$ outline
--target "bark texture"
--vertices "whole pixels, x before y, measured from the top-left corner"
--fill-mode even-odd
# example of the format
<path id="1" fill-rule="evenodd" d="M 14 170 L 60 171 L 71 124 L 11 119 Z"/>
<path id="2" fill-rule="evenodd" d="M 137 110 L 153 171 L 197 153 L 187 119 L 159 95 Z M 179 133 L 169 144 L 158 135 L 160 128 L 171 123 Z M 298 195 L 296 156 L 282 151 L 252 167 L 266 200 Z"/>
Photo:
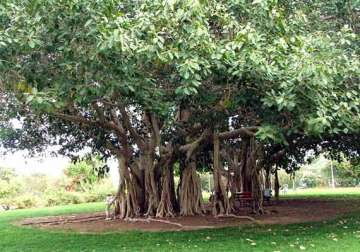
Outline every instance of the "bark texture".
<path id="1" fill-rule="evenodd" d="M 227 193 L 224 185 L 222 182 L 221 176 L 221 172 L 220 147 L 220 143 L 218 135 L 215 134 L 213 138 L 214 147 L 213 162 L 213 171 L 214 187 L 213 210 L 212 208 L 213 215 L 225 214 L 229 214 L 229 201 Z"/>
<path id="2" fill-rule="evenodd" d="M 279 180 L 277 167 L 275 170 L 274 183 L 275 199 L 278 200 L 279 200 L 280 182 L 279 184 Z"/>
<path id="3" fill-rule="evenodd" d="M 129 169 L 127 165 L 126 159 L 122 156 L 118 157 L 119 165 L 119 171 L 120 179 L 116 196 L 115 207 L 115 215 L 121 218 L 131 218 L 136 217 L 141 215 L 141 203 L 139 200 L 141 191 L 141 187 L 134 176 Z"/>
<path id="4" fill-rule="evenodd" d="M 175 202 L 176 202 L 174 186 L 174 182 L 172 169 L 171 169 L 167 167 L 163 170 L 162 178 L 160 179 L 162 180 L 161 187 L 161 197 L 160 202 L 157 209 L 156 216 L 157 217 L 174 217 L 176 214 L 176 207 Z"/>
<path id="5" fill-rule="evenodd" d="M 200 177 L 196 171 L 196 162 L 194 159 L 187 163 L 185 168 L 182 173 L 181 184 L 179 194 L 180 211 L 180 215 L 185 216 L 189 216 L 201 214 L 205 213 L 203 203 L 201 186 Z"/>
<path id="6" fill-rule="evenodd" d="M 146 154 L 141 160 L 143 169 L 144 169 L 145 175 L 145 196 L 147 209 L 145 215 L 148 216 L 155 216 L 159 203 L 159 188 L 156 180 L 155 177 L 156 176 L 155 171 L 154 159 L 150 154 Z"/>

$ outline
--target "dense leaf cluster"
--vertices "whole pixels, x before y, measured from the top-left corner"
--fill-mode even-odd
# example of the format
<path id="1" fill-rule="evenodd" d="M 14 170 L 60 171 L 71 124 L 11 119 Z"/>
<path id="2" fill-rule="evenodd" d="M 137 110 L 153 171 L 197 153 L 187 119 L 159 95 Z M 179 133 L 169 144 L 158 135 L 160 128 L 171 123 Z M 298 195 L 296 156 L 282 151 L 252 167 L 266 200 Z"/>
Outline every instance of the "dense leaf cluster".
<path id="1" fill-rule="evenodd" d="M 234 0 L 226 1 L 204 0 L 136 1 L 72 0 L 66 1 L 44 0 L 3 0 L 0 5 L 0 81 L 2 88 L 1 105 L 1 144 L 9 148 L 40 150 L 54 144 L 61 145 L 63 154 L 71 155 L 86 147 L 110 157 L 113 148 L 123 149 L 125 137 L 135 158 L 139 151 L 138 136 L 144 139 L 149 136 L 149 125 L 145 116 L 155 115 L 159 123 L 162 145 L 172 142 L 179 148 L 191 142 L 207 130 L 220 133 L 255 126 L 257 139 L 264 144 L 269 164 L 277 164 L 289 170 L 295 169 L 306 158 L 308 150 L 321 151 L 327 150 L 342 151 L 352 156 L 360 150 L 355 141 L 359 136 L 360 123 L 359 48 L 359 1 L 335 1 Z M 205 161 L 209 142 L 202 142 L 204 153 L 199 153 Z M 237 139 L 224 142 L 228 146 L 240 146 Z M 125 125 L 124 133 L 114 126 L 119 121 Z M 181 121 L 181 113 L 185 110 L 189 111 L 189 118 Z M 14 130 L 12 118 L 21 122 L 21 127 Z"/>

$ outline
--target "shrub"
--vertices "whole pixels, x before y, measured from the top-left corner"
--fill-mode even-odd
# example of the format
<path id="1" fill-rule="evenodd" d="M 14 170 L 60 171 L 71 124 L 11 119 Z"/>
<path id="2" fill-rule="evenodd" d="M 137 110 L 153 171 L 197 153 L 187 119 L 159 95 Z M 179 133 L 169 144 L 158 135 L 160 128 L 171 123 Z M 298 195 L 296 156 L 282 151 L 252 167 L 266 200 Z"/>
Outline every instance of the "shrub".
<path id="1" fill-rule="evenodd" d="M 308 176 L 304 176 L 301 180 L 304 184 L 306 184 L 307 187 L 312 188 L 319 186 L 321 182 L 321 179 L 315 176 L 314 176 L 306 175 Z"/>
<path id="2" fill-rule="evenodd" d="M 44 206 L 45 205 L 43 200 L 39 197 L 28 193 L 29 194 L 19 195 L 15 197 L 3 198 L 5 199 L 0 200 L 0 204 L 3 205 L 4 205 L 18 209 L 22 209 L 29 208 Z"/>
<path id="3" fill-rule="evenodd" d="M 79 165 L 71 166 L 71 173 L 68 169 L 68 173 L 77 178 L 87 177 L 86 173 L 90 176 L 90 180 L 86 179 L 79 183 L 79 180 L 75 180 L 75 187 L 68 186 L 74 184 L 74 177 L 63 176 L 57 179 L 53 179 L 41 174 L 36 174 L 29 176 L 18 176 L 10 169 L 0 168 L 0 205 L 4 205 L 13 208 L 26 208 L 61 205 L 72 204 L 76 204 L 90 202 L 104 201 L 108 193 L 114 193 L 114 188 L 110 179 L 106 177 L 95 175 L 98 171 L 93 174 L 93 168 L 99 166 L 96 164 L 90 165 L 85 162 Z"/>
<path id="4" fill-rule="evenodd" d="M 97 157 L 94 157 L 87 159 L 70 164 L 64 171 L 65 175 L 70 179 L 69 182 L 70 182 L 67 186 L 68 190 L 77 191 L 85 191 L 90 188 L 97 183 L 106 176 L 108 171 L 108 167 Z"/>
<path id="5" fill-rule="evenodd" d="M 21 188 L 22 186 L 20 182 L 16 180 L 10 181 L 8 182 L 4 180 L 0 180 L 0 199 L 3 198 L 13 197 L 19 193 L 21 192 Z"/>
<path id="6" fill-rule="evenodd" d="M 58 191 L 48 192 L 45 196 L 46 206 L 64 205 L 69 204 L 76 204 L 85 203 L 86 201 L 84 196 L 83 193 L 77 192 L 69 192 L 64 190 L 60 190 Z"/>
<path id="7" fill-rule="evenodd" d="M 114 188 L 110 179 L 104 179 L 98 183 L 89 190 L 87 190 L 84 194 L 85 197 L 87 202 L 93 202 L 104 201 L 109 193 L 115 194 L 115 188 Z"/>

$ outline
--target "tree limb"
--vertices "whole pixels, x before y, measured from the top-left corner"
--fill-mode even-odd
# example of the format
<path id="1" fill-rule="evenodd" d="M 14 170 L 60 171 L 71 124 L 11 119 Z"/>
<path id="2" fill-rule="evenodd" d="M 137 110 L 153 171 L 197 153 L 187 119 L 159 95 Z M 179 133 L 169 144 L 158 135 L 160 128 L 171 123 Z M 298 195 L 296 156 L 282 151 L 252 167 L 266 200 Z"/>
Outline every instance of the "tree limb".
<path id="1" fill-rule="evenodd" d="M 52 115 L 56 117 L 64 120 L 69 121 L 80 124 L 85 124 L 90 126 L 91 125 L 97 125 L 100 123 L 97 121 L 88 119 L 82 116 L 70 115 L 65 114 L 57 112 L 52 113 Z"/>
<path id="2" fill-rule="evenodd" d="M 192 156 L 194 153 L 205 140 L 209 140 L 212 141 L 211 136 L 211 130 L 209 129 L 205 129 L 199 138 L 193 142 L 180 147 L 180 151 L 186 152 L 186 161 L 189 161 Z"/>
<path id="3" fill-rule="evenodd" d="M 258 127 L 246 127 L 248 128 L 243 128 L 237 129 L 230 131 L 219 133 L 219 137 L 221 140 L 235 138 L 240 136 L 247 137 L 251 137 L 255 136 L 255 134 L 258 129 Z"/>
<path id="4" fill-rule="evenodd" d="M 124 106 L 120 106 L 120 112 L 124 121 L 124 125 L 126 129 L 128 129 L 131 134 L 134 138 L 139 148 L 142 149 L 145 147 L 145 143 L 144 139 L 140 136 L 132 126 L 127 111 L 126 111 Z"/>

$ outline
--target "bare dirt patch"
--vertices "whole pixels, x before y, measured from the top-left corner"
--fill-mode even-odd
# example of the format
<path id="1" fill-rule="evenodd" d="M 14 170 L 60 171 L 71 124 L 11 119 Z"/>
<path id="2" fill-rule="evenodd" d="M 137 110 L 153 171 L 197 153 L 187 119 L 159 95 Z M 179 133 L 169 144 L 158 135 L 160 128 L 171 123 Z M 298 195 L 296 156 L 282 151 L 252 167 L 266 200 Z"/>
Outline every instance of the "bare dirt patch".
<path id="1" fill-rule="evenodd" d="M 60 230 L 68 230 L 82 232 L 100 232 L 123 231 L 137 230 L 144 231 L 169 231 L 192 230 L 207 228 L 217 228 L 244 225 L 255 223 L 250 219 L 254 218 L 256 224 L 283 224 L 298 223 L 312 221 L 321 221 L 331 219 L 356 211 L 360 211 L 360 201 L 311 200 L 283 200 L 266 207 L 267 214 L 259 216 L 251 216 L 248 209 L 244 209 L 239 215 L 243 216 L 247 215 L 252 218 L 240 218 L 231 217 L 217 218 L 209 215 L 199 216 L 181 217 L 157 219 L 152 219 L 120 220 L 119 219 L 106 221 L 104 213 L 82 214 L 63 216 L 46 217 L 25 219 L 20 222 L 16 223 L 17 225 L 30 226 L 49 229 Z"/>

